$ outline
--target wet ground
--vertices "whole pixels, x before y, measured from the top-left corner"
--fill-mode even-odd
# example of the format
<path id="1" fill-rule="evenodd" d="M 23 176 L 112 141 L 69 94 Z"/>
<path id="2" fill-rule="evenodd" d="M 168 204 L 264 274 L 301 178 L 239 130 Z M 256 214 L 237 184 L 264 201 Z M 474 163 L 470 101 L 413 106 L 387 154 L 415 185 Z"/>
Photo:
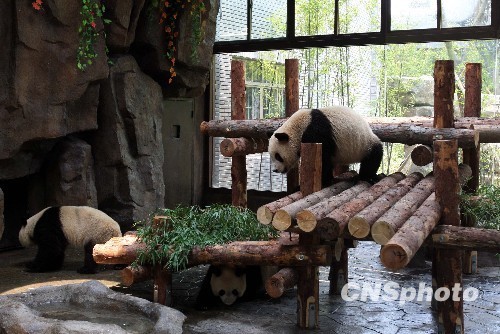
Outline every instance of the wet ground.
<path id="1" fill-rule="evenodd" d="M 296 328 L 296 302 L 294 289 L 287 291 L 283 297 L 277 300 L 263 297 L 254 301 L 236 304 L 230 307 L 223 307 L 206 311 L 198 311 L 193 307 L 198 288 L 207 266 L 200 266 L 173 275 L 174 307 L 185 313 L 187 317 L 184 327 L 184 332 L 193 334 L 226 333 L 250 333 L 254 334 L 267 333 L 301 333 L 312 332 Z M 314 333 L 368 333 L 401 334 L 437 333 L 437 318 L 425 298 L 421 301 L 382 300 L 389 294 L 359 296 L 357 300 L 345 301 L 339 296 L 329 296 L 328 267 L 320 267 L 320 301 L 319 328 Z M 32 274 L 23 271 L 24 263 L 34 257 L 35 249 L 23 249 L 0 253 L 0 294 L 21 292 L 37 286 L 50 284 L 55 285 L 82 282 L 91 279 L 96 279 L 115 290 L 152 300 L 152 281 L 134 285 L 131 289 L 120 285 L 120 272 L 106 267 L 96 275 L 87 276 L 76 273 L 76 269 L 80 267 L 83 256 L 80 251 L 69 251 L 63 270 L 57 272 Z M 413 287 L 418 293 L 420 283 L 429 288 L 431 282 L 429 261 L 419 268 L 407 268 L 398 272 L 387 271 L 378 260 L 379 246 L 370 242 L 361 242 L 356 249 L 349 250 L 349 281 L 360 286 L 366 286 L 376 290 L 379 285 L 383 289 L 385 283 L 400 284 L 395 290 L 400 296 L 405 291 L 405 296 L 410 296 Z M 476 275 L 464 275 L 464 289 L 468 289 L 470 297 L 475 297 L 472 288 L 477 289 L 477 299 L 464 302 L 465 317 L 464 321 L 465 333 L 500 334 L 500 265 L 494 260 L 486 267 L 480 267 Z M 350 291 L 349 296 L 354 297 L 353 293 L 361 291 L 355 289 Z"/>

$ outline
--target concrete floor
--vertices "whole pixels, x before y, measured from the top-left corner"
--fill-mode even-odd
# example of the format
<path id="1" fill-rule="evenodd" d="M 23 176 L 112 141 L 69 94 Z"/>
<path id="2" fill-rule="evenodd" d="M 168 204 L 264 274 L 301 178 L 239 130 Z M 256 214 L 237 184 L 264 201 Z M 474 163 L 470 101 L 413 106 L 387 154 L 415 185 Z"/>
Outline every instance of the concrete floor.
<path id="1" fill-rule="evenodd" d="M 274 333 L 303 333 L 311 331 L 299 330 L 296 326 L 296 303 L 294 290 L 287 291 L 283 297 L 277 300 L 266 298 L 205 311 L 195 310 L 193 306 L 199 284 L 203 278 L 207 266 L 201 266 L 173 274 L 174 306 L 188 316 L 184 326 L 184 332 L 193 334 L 226 333 Z M 329 296 L 328 291 L 328 268 L 320 267 L 320 328 L 313 333 L 357 333 L 410 334 L 437 333 L 437 319 L 428 302 L 409 301 L 404 303 L 397 301 L 367 300 L 345 301 L 339 296 Z M 76 269 L 80 267 L 83 256 L 79 250 L 69 251 L 63 270 L 56 272 L 34 274 L 23 272 L 24 263 L 34 257 L 35 249 L 23 249 L 0 253 L 0 294 L 18 293 L 42 285 L 56 285 L 81 282 L 91 279 L 96 279 L 115 290 L 152 300 L 152 281 L 137 284 L 130 288 L 120 286 L 120 272 L 106 267 L 96 275 L 85 276 L 76 273 Z M 464 302 L 465 318 L 465 333 L 500 334 L 500 267 L 497 261 L 487 267 L 480 267 L 477 275 L 464 275 L 464 288 L 473 287 L 479 289 L 479 297 L 474 301 Z M 421 281 L 430 287 L 430 264 L 426 262 L 422 268 L 409 268 L 396 272 L 387 271 L 378 260 L 379 246 L 369 242 L 361 242 L 357 248 L 349 251 L 349 281 L 360 285 L 367 284 L 373 288 L 378 283 L 384 284 L 389 281 L 397 283 L 403 288 L 418 288 Z"/>

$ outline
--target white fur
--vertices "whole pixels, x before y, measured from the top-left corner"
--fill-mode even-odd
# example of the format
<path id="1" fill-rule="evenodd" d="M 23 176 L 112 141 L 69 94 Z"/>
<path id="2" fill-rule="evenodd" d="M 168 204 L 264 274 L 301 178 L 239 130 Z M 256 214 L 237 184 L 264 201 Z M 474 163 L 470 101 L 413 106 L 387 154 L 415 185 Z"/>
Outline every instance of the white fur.
<path id="1" fill-rule="evenodd" d="M 380 142 L 379 138 L 373 133 L 369 125 L 363 117 L 350 108 L 342 106 L 319 108 L 329 120 L 336 140 L 337 150 L 335 154 L 332 158 L 335 164 L 348 164 L 360 162 L 372 146 Z M 285 133 L 289 135 L 289 141 L 285 143 L 279 142 L 274 133 L 269 142 L 269 152 L 274 165 L 278 172 L 285 172 L 294 167 L 297 163 L 299 159 L 298 154 L 300 148 L 302 136 L 305 130 L 311 121 L 311 109 L 301 109 L 294 113 L 275 133 Z M 275 156 L 276 152 L 280 154 L 284 161 L 283 163 L 276 160 Z"/>
<path id="2" fill-rule="evenodd" d="M 121 233 L 119 224 L 105 213 L 95 208 L 84 206 L 62 206 L 60 209 L 60 218 L 63 232 L 70 246 L 83 247 L 89 242 L 98 243 L 104 243 L 113 237 L 120 237 Z M 22 227 L 19 233 L 19 239 L 22 245 L 26 247 L 33 245 L 32 236 L 36 225 L 42 215 L 48 208 L 46 208 L 28 219 L 26 226 Z"/>
<path id="3" fill-rule="evenodd" d="M 240 297 L 245 293 L 246 289 L 246 274 L 239 276 L 236 275 L 234 269 L 227 267 L 221 267 L 221 276 L 211 275 L 210 284 L 212 290 L 213 296 L 219 296 L 222 302 L 226 305 L 231 305 Z M 221 290 L 225 291 L 223 295 L 218 295 Z M 239 293 L 237 295 L 233 294 L 233 290 L 235 290 Z"/>

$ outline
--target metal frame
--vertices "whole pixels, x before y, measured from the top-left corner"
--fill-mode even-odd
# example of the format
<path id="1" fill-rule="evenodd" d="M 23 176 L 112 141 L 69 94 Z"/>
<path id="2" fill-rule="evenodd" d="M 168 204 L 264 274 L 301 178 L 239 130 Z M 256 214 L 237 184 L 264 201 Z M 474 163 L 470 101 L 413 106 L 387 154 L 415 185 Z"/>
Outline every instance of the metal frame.
<path id="1" fill-rule="evenodd" d="M 377 45 L 452 41 L 490 39 L 500 39 L 500 0 L 491 0 L 491 22 L 490 26 L 466 27 L 442 28 L 441 23 L 442 12 L 441 7 L 441 0 L 437 0 L 437 17 L 436 28 L 428 29 L 399 30 L 391 31 L 391 0 L 381 0 L 381 27 L 380 32 L 338 34 L 338 23 L 339 11 L 338 0 L 335 3 L 335 11 L 334 34 L 327 35 L 295 36 L 295 0 L 287 0 L 287 22 L 286 37 L 281 38 L 251 39 L 251 20 L 252 0 L 248 0 L 247 13 L 247 40 L 223 41 L 214 43 L 214 53 L 227 53 L 291 49 L 300 49 L 316 47 Z"/>

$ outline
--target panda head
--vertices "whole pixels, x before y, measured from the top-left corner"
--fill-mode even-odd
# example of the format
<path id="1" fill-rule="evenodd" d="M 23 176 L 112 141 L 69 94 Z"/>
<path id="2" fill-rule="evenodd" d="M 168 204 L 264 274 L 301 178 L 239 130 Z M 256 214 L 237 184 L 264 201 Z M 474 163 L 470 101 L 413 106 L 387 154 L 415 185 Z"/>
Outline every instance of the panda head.
<path id="1" fill-rule="evenodd" d="M 300 141 L 292 135 L 279 129 L 272 135 L 269 141 L 269 145 L 268 150 L 272 162 L 274 167 L 274 172 L 285 173 L 292 169 L 297 165 L 300 155 Z"/>
<path id="2" fill-rule="evenodd" d="M 244 268 L 221 267 L 213 266 L 211 268 L 212 272 L 210 282 L 211 289 L 214 296 L 218 296 L 224 305 L 232 305 L 238 298 L 242 297 L 246 290 L 247 285 L 246 278 L 246 272 Z"/>

